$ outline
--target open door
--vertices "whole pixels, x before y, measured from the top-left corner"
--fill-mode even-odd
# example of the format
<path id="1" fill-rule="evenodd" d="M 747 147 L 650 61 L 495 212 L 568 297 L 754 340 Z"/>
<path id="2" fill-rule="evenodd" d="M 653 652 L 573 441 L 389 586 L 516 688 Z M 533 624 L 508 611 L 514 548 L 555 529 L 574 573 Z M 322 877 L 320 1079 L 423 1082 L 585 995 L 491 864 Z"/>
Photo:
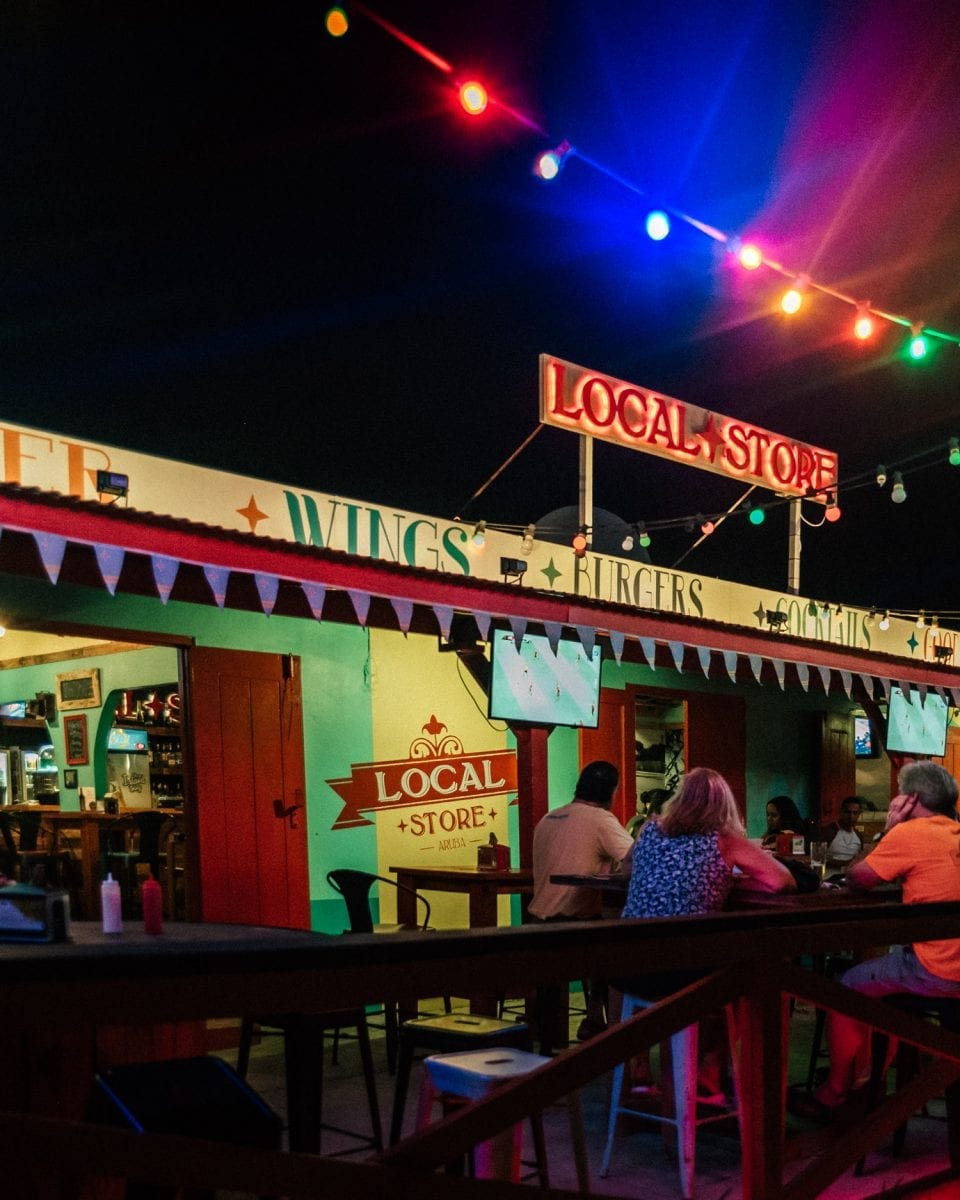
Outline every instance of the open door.
<path id="1" fill-rule="evenodd" d="M 293 656 L 193 646 L 188 652 L 187 701 L 193 736 L 196 795 L 195 859 L 199 877 L 200 912 L 193 916 L 204 921 L 300 928 L 310 927 L 301 690 L 298 660 Z"/>

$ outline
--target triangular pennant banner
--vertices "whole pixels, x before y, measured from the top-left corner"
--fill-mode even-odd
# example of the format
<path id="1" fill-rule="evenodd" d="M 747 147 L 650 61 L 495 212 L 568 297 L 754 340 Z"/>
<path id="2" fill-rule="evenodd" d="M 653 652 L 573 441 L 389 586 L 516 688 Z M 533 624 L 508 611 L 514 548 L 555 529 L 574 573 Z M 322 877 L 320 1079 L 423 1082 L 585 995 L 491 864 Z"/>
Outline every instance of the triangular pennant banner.
<path id="1" fill-rule="evenodd" d="M 490 614 L 483 612 L 476 612 L 473 614 L 481 641 L 486 642 L 489 640 L 489 631 L 491 622 L 491 618 Z"/>
<path id="2" fill-rule="evenodd" d="M 125 550 L 121 547 L 95 544 L 94 549 L 96 558 L 105 586 L 111 595 L 115 594 L 125 557 Z"/>
<path id="3" fill-rule="evenodd" d="M 954 707 L 960 707 L 960 689 L 956 688 L 949 689 L 952 701 Z"/>
<path id="4" fill-rule="evenodd" d="M 656 666 L 655 661 L 656 647 L 654 639 L 640 636 L 639 640 L 642 650 L 651 670 L 655 670 Z"/>
<path id="5" fill-rule="evenodd" d="M 904 696 L 908 703 L 911 703 L 912 694 L 910 682 L 902 680 L 900 681 L 899 686 Z"/>
<path id="6" fill-rule="evenodd" d="M 164 605 L 168 602 L 180 565 L 178 560 L 159 555 L 151 555 L 151 563 L 154 580 L 159 596 Z"/>
<path id="7" fill-rule="evenodd" d="M 738 656 L 736 651 L 730 650 L 723 650 L 723 656 L 725 667 L 732 683 L 736 683 L 736 678 L 738 662 Z"/>
<path id="8" fill-rule="evenodd" d="M 413 612 L 413 601 L 407 598 L 393 597 L 391 600 L 391 604 L 397 617 L 399 627 L 405 636 L 409 633 Z"/>
<path id="9" fill-rule="evenodd" d="M 860 672 L 859 677 L 867 697 L 870 699 L 874 699 L 874 691 L 873 686 L 874 682 L 873 678 L 865 673 Z"/>
<path id="10" fill-rule="evenodd" d="M 438 623 L 441 638 L 445 641 L 449 641 L 453 617 L 453 610 L 450 606 L 433 605 L 433 611 Z"/>
<path id="11" fill-rule="evenodd" d="M 519 653 L 528 623 L 526 618 L 516 617 L 509 617 L 508 622 L 514 634 L 515 644 L 517 650 Z"/>
<path id="12" fill-rule="evenodd" d="M 770 661 L 774 669 L 777 680 L 782 691 L 785 689 L 785 663 L 783 659 L 771 658 Z"/>
<path id="13" fill-rule="evenodd" d="M 884 695 L 885 700 L 889 701 L 891 682 L 888 678 L 880 678 L 881 685 Z"/>
<path id="14" fill-rule="evenodd" d="M 711 655 L 711 651 L 709 647 L 697 646 L 696 649 L 700 664 L 705 677 L 709 679 L 709 674 Z"/>
<path id="15" fill-rule="evenodd" d="M 829 694 L 831 679 L 831 668 L 823 665 L 818 665 L 818 671 L 820 675 L 825 694 Z"/>
<path id="16" fill-rule="evenodd" d="M 609 640 L 617 665 L 620 666 L 625 640 L 625 635 L 622 631 L 611 630 L 609 633 Z"/>
<path id="17" fill-rule="evenodd" d="M 230 573 L 229 568 L 209 565 L 204 565 L 204 574 L 211 589 L 216 603 L 220 608 L 224 608 L 226 592 Z"/>
<path id="18" fill-rule="evenodd" d="M 40 556 L 42 564 L 52 584 L 56 584 L 59 576 L 67 542 L 65 537 L 48 533 L 35 533 L 34 537 Z"/>
<path id="19" fill-rule="evenodd" d="M 271 615 L 275 605 L 279 587 L 279 579 L 273 576 L 255 573 L 254 577 L 263 610 L 266 615 Z"/>
<path id="20" fill-rule="evenodd" d="M 346 590 L 359 623 L 363 627 L 365 627 L 369 612 L 371 600 L 370 594 L 359 590 L 348 589 Z M 449 637 L 449 628 L 446 637 Z"/>
<path id="21" fill-rule="evenodd" d="M 592 658 L 595 644 L 596 632 L 594 628 L 590 626 L 576 626 L 576 631 L 580 641 L 588 657 Z"/>
<path id="22" fill-rule="evenodd" d="M 561 637 L 562 631 L 562 624 L 555 622 L 544 622 L 544 631 L 551 649 L 555 655 L 557 652 L 557 647 Z"/>
<path id="23" fill-rule="evenodd" d="M 672 656 L 676 670 L 681 674 L 683 670 L 684 645 L 679 642 L 668 642 L 668 646 Z"/>
<path id="24" fill-rule="evenodd" d="M 945 704 L 949 703 L 943 687 L 939 685 L 934 685 L 934 690 L 938 696 Z"/>
<path id="25" fill-rule="evenodd" d="M 839 672 L 843 687 L 848 699 L 852 698 L 851 694 L 852 684 L 852 676 L 851 672 L 841 669 Z"/>
<path id="26" fill-rule="evenodd" d="M 304 581 L 301 586 L 313 616 L 317 621 L 321 620 L 326 591 L 325 585 L 319 583 Z"/>
<path id="27" fill-rule="evenodd" d="M 809 683 L 809 665 L 803 662 L 798 662 L 794 664 L 798 679 L 804 692 L 808 691 Z"/>
<path id="28" fill-rule="evenodd" d="M 753 654 L 747 656 L 751 668 L 758 684 L 761 684 L 762 662 L 761 656 Z"/>
<path id="29" fill-rule="evenodd" d="M 917 689 L 921 708 L 924 708 L 927 691 L 927 686 L 923 684 L 917 684 Z"/>

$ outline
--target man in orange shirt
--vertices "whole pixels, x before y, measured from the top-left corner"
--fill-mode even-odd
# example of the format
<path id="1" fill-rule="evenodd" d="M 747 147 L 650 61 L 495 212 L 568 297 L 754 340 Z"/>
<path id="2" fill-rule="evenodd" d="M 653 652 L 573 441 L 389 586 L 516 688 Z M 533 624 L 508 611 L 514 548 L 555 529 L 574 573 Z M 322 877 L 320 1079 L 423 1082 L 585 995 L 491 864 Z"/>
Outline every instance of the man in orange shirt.
<path id="1" fill-rule="evenodd" d="M 960 823 L 957 812 L 958 786 L 953 777 L 939 764 L 927 760 L 908 763 L 899 773 L 899 793 L 891 801 L 884 833 L 849 867 L 846 877 L 848 888 L 869 890 L 882 883 L 902 879 L 904 904 L 960 900 Z M 889 953 L 860 963 L 843 974 L 842 984 L 874 998 L 906 993 L 930 997 L 960 997 L 960 937 L 891 947 Z M 827 1080 L 811 1097 L 792 1092 L 790 1109 L 798 1114 L 828 1121 L 853 1089 L 867 1081 L 870 1066 L 868 1027 L 836 1012 L 829 1013 L 830 1072 Z"/>

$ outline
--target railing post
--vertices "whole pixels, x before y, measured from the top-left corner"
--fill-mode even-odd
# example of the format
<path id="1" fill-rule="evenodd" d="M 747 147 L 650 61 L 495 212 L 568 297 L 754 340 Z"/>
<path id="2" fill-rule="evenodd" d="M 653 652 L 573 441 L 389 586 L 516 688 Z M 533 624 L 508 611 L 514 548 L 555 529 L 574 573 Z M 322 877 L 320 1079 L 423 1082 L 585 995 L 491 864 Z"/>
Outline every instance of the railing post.
<path id="1" fill-rule="evenodd" d="M 787 996 L 781 994 L 778 959 L 767 963 L 758 961 L 755 972 L 756 986 L 735 1003 L 741 1055 L 739 1104 L 741 1109 L 743 1200 L 776 1200 L 782 1193 L 784 1121 L 789 1004 Z"/>

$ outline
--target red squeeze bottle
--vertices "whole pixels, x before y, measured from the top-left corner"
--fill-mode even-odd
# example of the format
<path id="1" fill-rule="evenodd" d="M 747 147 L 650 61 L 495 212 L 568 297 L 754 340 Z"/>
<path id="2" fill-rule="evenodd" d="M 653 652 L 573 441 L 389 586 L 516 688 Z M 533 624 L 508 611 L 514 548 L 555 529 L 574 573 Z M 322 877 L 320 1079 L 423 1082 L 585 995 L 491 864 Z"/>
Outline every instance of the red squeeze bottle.
<path id="1" fill-rule="evenodd" d="M 144 929 L 147 934 L 161 934 L 163 930 L 162 919 L 163 899 L 161 885 L 151 876 L 142 883 L 141 892 L 141 897 L 144 920 Z"/>

